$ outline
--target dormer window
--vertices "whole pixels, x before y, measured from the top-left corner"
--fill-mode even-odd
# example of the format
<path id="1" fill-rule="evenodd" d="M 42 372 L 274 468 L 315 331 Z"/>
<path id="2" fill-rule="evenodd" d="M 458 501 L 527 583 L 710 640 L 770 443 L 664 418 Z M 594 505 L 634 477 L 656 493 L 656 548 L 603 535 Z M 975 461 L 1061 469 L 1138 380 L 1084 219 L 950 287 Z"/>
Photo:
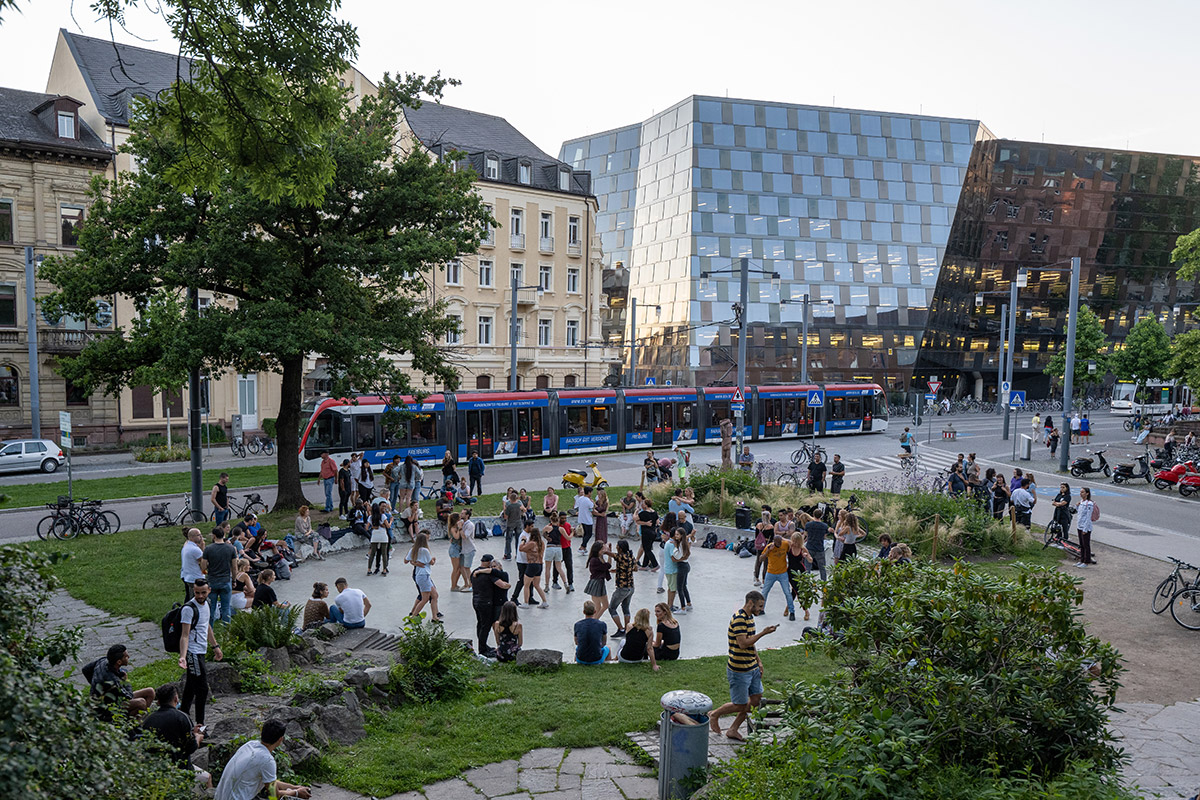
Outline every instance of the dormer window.
<path id="1" fill-rule="evenodd" d="M 486 157 L 485 178 L 491 180 L 499 180 L 499 161 L 496 157 Z"/>
<path id="2" fill-rule="evenodd" d="M 57 114 L 57 130 L 59 138 L 76 139 L 76 118 L 75 113 L 59 111 Z"/>
<path id="3" fill-rule="evenodd" d="M 521 184 L 528 185 L 531 183 L 531 164 L 522 163 L 519 167 L 519 181 Z"/>
<path id="4" fill-rule="evenodd" d="M 559 170 L 559 189 L 564 192 L 569 191 L 570 183 L 570 172 L 567 170 Z"/>

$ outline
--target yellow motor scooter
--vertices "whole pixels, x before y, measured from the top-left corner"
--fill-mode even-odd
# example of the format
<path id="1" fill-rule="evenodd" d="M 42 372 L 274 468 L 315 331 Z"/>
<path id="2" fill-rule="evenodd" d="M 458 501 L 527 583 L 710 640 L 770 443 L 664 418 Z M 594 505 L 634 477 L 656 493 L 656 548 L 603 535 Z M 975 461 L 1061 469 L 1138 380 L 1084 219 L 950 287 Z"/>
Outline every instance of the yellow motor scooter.
<path id="1" fill-rule="evenodd" d="M 602 476 L 597 467 L 595 460 L 586 462 L 591 471 L 590 479 L 586 470 L 567 470 L 562 477 L 562 485 L 564 489 L 579 488 L 585 488 L 606 489 L 609 485 L 608 481 Z"/>

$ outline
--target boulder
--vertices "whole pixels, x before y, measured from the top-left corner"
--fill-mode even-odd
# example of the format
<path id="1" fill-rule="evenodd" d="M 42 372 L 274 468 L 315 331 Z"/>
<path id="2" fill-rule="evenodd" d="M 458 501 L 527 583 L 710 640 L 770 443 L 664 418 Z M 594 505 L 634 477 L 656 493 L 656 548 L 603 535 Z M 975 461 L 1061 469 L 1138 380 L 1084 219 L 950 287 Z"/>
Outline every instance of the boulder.
<path id="1" fill-rule="evenodd" d="M 313 715 L 313 709 L 310 707 L 303 708 L 295 706 L 280 706 L 271 710 L 265 719 L 272 720 L 276 720 L 286 724 L 295 721 L 309 720 Z"/>
<path id="2" fill-rule="evenodd" d="M 560 650 L 536 649 L 522 649 L 517 654 L 515 662 L 519 669 L 553 671 L 561 668 L 563 655 Z"/>
<path id="3" fill-rule="evenodd" d="M 318 727 L 326 734 L 328 738 L 342 745 L 351 745 L 365 737 L 364 720 L 361 711 L 357 713 L 343 705 L 331 705 L 318 708 L 314 730 Z"/>
<path id="4" fill-rule="evenodd" d="M 202 746 L 191 754 L 190 759 L 190 763 L 195 767 L 203 771 L 207 771 L 209 767 L 209 755 L 210 751 L 208 747 Z"/>
<path id="5" fill-rule="evenodd" d="M 356 693 L 345 693 L 337 700 L 333 702 L 344 706 L 352 712 L 362 718 L 363 712 L 360 700 Z"/>
<path id="6" fill-rule="evenodd" d="M 371 685 L 373 682 L 367 671 L 363 669 L 357 668 L 349 671 L 344 677 L 343 680 L 346 684 L 357 688 Z"/>
<path id="7" fill-rule="evenodd" d="M 292 665 L 290 656 L 287 647 L 273 648 L 264 648 L 259 648 L 258 652 L 267 662 L 273 671 L 282 672 L 290 670 Z"/>
<path id="8" fill-rule="evenodd" d="M 309 762 L 314 761 L 320 757 L 320 751 L 302 738 L 286 736 L 281 749 L 289 756 L 294 767 L 300 767 Z"/>
<path id="9" fill-rule="evenodd" d="M 314 629 L 314 635 L 318 638 L 327 641 L 335 638 L 343 633 L 345 629 L 340 623 L 325 623 Z"/>
<path id="10" fill-rule="evenodd" d="M 254 737 L 259 735 L 259 725 L 255 719 L 245 716 L 231 716 L 218 719 L 208 726 L 208 733 L 205 741 L 212 744 L 219 744 L 226 743 L 243 736 Z"/>
<path id="11" fill-rule="evenodd" d="M 223 661 L 219 662 L 214 662 L 207 663 L 208 682 L 211 694 L 217 697 L 239 693 L 241 689 L 241 678 L 235 667 L 231 663 Z"/>
<path id="12" fill-rule="evenodd" d="M 371 685 L 380 686 L 388 684 L 390 680 L 389 669 L 385 667 L 370 667 L 365 670 L 366 674 L 370 680 Z"/>

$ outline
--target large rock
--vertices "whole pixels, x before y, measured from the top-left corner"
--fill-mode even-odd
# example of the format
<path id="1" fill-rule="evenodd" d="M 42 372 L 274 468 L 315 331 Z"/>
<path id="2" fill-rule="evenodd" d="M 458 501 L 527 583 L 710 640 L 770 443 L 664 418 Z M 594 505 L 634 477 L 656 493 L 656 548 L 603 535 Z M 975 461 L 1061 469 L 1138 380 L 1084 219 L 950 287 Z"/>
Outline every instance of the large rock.
<path id="1" fill-rule="evenodd" d="M 258 652 L 267 662 L 273 671 L 282 672 L 290 670 L 293 666 L 287 647 L 273 648 L 259 648 Z"/>
<path id="2" fill-rule="evenodd" d="M 363 669 L 353 669 L 346 673 L 343 679 L 346 684 L 357 688 L 371 685 L 373 682 L 367 671 Z"/>
<path id="3" fill-rule="evenodd" d="M 563 655 L 560 651 L 548 649 L 538 649 L 523 649 L 517 653 L 515 662 L 518 667 L 523 669 L 552 671 L 561 668 Z"/>
<path id="4" fill-rule="evenodd" d="M 285 724 L 295 721 L 304 721 L 312 718 L 313 714 L 313 707 L 281 706 L 271 710 L 265 719 L 281 721 Z"/>
<path id="5" fill-rule="evenodd" d="M 259 726 L 255 719 L 245 716 L 231 716 L 218 719 L 209 725 L 206 741 L 211 744 L 221 744 L 229 742 L 239 737 L 257 737 L 259 733 Z"/>
<path id="6" fill-rule="evenodd" d="M 208 682 L 211 693 L 218 697 L 239 693 L 241 689 L 241 678 L 236 668 L 228 662 L 214 662 L 207 663 Z"/>
<path id="7" fill-rule="evenodd" d="M 352 745 L 366 736 L 363 716 L 360 711 L 356 713 L 343 705 L 322 706 L 317 710 L 315 727 L 319 727 L 331 740 L 343 745 Z"/>
<path id="8" fill-rule="evenodd" d="M 389 669 L 385 667 L 369 667 L 365 671 L 372 685 L 379 686 L 388 684 L 390 680 Z"/>
<path id="9" fill-rule="evenodd" d="M 339 636 L 346 630 L 340 623 L 324 623 L 313 630 L 313 635 L 319 639 L 327 641 Z"/>
<path id="10" fill-rule="evenodd" d="M 210 748 L 202 746 L 191 754 L 190 759 L 190 763 L 195 767 L 203 771 L 207 771 L 209 766 L 209 760 Z"/>
<path id="11" fill-rule="evenodd" d="M 320 751 L 302 738 L 286 736 L 281 749 L 290 756 L 293 767 L 299 767 L 320 757 Z"/>

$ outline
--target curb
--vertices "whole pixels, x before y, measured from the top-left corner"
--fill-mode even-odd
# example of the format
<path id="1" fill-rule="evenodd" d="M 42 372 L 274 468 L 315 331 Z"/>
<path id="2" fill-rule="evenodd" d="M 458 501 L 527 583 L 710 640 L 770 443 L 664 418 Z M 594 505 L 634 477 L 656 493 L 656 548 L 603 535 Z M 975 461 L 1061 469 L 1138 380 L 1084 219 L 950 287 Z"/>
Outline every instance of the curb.
<path id="1" fill-rule="evenodd" d="M 174 493 L 149 496 L 139 496 L 104 499 L 105 504 L 143 500 L 152 502 L 154 501 L 179 497 L 183 493 L 175 492 Z M 0 509 L 0 516 L 13 513 L 34 511 L 46 509 L 46 504 L 32 506 L 26 506 Z M 276 488 L 274 484 L 265 486 L 245 487 L 244 491 L 248 493 L 267 489 Z"/>

